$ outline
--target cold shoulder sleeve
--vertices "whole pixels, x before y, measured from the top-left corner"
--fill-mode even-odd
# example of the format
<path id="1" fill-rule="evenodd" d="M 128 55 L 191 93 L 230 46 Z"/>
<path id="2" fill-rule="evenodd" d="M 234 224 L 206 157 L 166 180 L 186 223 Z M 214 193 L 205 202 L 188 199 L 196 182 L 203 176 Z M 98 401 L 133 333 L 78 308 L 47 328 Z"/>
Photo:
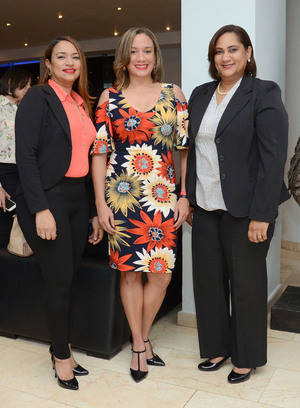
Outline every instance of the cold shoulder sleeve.
<path id="1" fill-rule="evenodd" d="M 111 120 L 111 115 L 109 105 L 109 99 L 101 105 L 97 107 L 95 117 L 95 123 L 96 127 L 97 135 L 95 139 L 91 153 L 92 155 L 97 154 L 111 153 L 114 149 L 113 132 Z"/>

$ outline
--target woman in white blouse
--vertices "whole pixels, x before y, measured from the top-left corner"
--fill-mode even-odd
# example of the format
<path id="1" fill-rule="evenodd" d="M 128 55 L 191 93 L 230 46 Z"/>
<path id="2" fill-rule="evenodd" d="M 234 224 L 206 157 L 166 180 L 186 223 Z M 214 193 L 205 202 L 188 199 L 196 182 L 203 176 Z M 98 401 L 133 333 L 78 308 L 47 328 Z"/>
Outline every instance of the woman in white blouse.
<path id="1" fill-rule="evenodd" d="M 31 84 L 31 74 L 20 68 L 13 68 L 6 71 L 0 79 L 0 209 L 0 248 L 7 246 L 13 219 L 12 220 L 11 214 L 6 211 L 6 206 L 5 202 L 6 198 L 13 198 L 16 190 L 18 178 L 15 155 L 15 117 L 18 105 L 29 88 Z"/>
<path id="2" fill-rule="evenodd" d="M 290 197 L 283 182 L 284 165 L 286 160 L 288 126 L 287 115 L 281 100 L 280 88 L 275 82 L 256 79 L 256 66 L 251 40 L 243 28 L 229 24 L 218 30 L 211 40 L 208 55 L 210 64 L 209 71 L 214 81 L 195 88 L 189 102 L 189 125 L 190 147 L 187 172 L 187 193 L 191 204 L 194 208 L 192 237 L 194 290 L 201 358 L 207 358 L 197 366 L 201 371 L 213 371 L 219 369 L 230 356 L 234 367 L 228 376 L 229 383 L 237 383 L 249 379 L 253 368 L 266 364 L 267 302 L 267 281 L 266 258 L 273 232 L 279 204 Z"/>

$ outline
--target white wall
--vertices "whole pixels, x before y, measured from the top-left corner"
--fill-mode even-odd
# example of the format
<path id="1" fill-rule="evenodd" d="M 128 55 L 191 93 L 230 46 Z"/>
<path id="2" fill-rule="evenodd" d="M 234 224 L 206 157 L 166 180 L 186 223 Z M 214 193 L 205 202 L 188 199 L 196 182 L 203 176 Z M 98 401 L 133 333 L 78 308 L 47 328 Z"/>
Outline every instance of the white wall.
<path id="1" fill-rule="evenodd" d="M 300 56 L 300 29 L 299 25 L 300 13 L 300 4 L 299 0 L 288 0 L 287 5 L 287 51 L 286 56 L 287 60 L 286 93 L 286 104 L 289 115 L 289 143 L 287 169 L 288 169 L 290 157 L 293 155 L 295 146 L 300 135 L 300 83 L 299 78 Z M 292 198 L 284 205 L 283 212 L 283 240 L 296 243 L 300 243 L 300 208 Z"/>
<path id="2" fill-rule="evenodd" d="M 208 74 L 207 54 L 209 41 L 218 28 L 226 24 L 236 24 L 245 28 L 252 40 L 261 77 L 277 81 L 284 90 L 285 82 L 285 0 L 249 0 L 245 1 L 235 0 L 212 0 L 203 2 L 198 0 L 182 0 L 182 88 L 188 98 L 194 87 L 211 79 Z M 187 313 L 195 313 L 192 286 L 191 233 L 189 226 L 184 226 L 183 251 L 184 255 L 183 264 L 183 295 L 182 312 Z M 279 281 L 280 224 L 277 228 L 268 259 L 269 289 L 269 296 L 278 289 Z"/>

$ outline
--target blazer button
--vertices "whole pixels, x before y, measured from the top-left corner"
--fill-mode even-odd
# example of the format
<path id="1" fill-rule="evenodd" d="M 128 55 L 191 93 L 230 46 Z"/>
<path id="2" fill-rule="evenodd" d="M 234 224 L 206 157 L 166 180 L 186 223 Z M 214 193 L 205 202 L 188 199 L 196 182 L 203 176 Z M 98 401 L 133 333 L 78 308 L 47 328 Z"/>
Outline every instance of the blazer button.
<path id="1" fill-rule="evenodd" d="M 220 155 L 219 158 L 220 161 L 224 161 L 224 155 Z"/>
<path id="2" fill-rule="evenodd" d="M 222 173 L 221 178 L 221 180 L 225 180 L 226 176 L 225 173 Z"/>
<path id="3" fill-rule="evenodd" d="M 215 141 L 218 145 L 221 141 L 221 140 L 219 137 L 215 139 Z"/>

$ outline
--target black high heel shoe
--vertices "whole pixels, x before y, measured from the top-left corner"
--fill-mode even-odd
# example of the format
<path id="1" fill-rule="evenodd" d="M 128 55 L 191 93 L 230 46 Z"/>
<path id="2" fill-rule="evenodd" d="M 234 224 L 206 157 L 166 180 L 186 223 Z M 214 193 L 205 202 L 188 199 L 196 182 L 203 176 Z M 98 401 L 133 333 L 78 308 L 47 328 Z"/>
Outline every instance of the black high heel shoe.
<path id="1" fill-rule="evenodd" d="M 75 376 L 81 376 L 88 375 L 89 373 L 89 371 L 85 369 L 85 368 L 78 364 L 75 368 L 72 369 L 73 372 Z M 50 344 L 49 352 L 52 356 L 53 354 L 53 350 L 51 345 Z"/>
<path id="2" fill-rule="evenodd" d="M 219 369 L 226 361 L 230 356 L 225 356 L 222 360 L 217 363 L 212 363 L 210 360 L 212 359 L 208 359 L 198 365 L 198 368 L 199 370 L 208 372 L 211 371 L 215 371 Z"/>
<path id="3" fill-rule="evenodd" d="M 143 380 L 148 375 L 148 371 L 141 371 L 140 368 L 140 354 L 146 352 L 146 348 L 142 351 L 136 351 L 132 349 L 132 352 L 138 354 L 138 370 L 135 370 L 131 368 L 130 369 L 131 376 L 135 382 L 139 382 Z"/>
<path id="4" fill-rule="evenodd" d="M 148 365 L 157 366 L 165 366 L 165 362 L 156 354 L 153 351 L 152 345 L 149 339 L 143 342 L 145 343 L 149 343 L 153 356 L 152 358 L 146 360 Z"/>
<path id="5" fill-rule="evenodd" d="M 244 374 L 240 374 L 235 372 L 232 368 L 232 370 L 228 376 L 228 382 L 232 384 L 240 383 L 248 380 L 250 377 L 253 370 L 254 370 L 255 372 L 256 368 L 251 368 L 250 371 Z"/>
<path id="6" fill-rule="evenodd" d="M 53 352 L 49 350 L 49 351 L 51 355 L 52 367 L 54 371 L 55 375 L 55 378 L 57 378 L 58 385 L 62 387 L 63 388 L 71 390 L 77 390 L 79 389 L 79 385 L 77 380 L 75 377 L 75 375 L 72 379 L 68 380 L 64 380 L 59 377 L 56 370 L 55 364 L 55 360 Z"/>

